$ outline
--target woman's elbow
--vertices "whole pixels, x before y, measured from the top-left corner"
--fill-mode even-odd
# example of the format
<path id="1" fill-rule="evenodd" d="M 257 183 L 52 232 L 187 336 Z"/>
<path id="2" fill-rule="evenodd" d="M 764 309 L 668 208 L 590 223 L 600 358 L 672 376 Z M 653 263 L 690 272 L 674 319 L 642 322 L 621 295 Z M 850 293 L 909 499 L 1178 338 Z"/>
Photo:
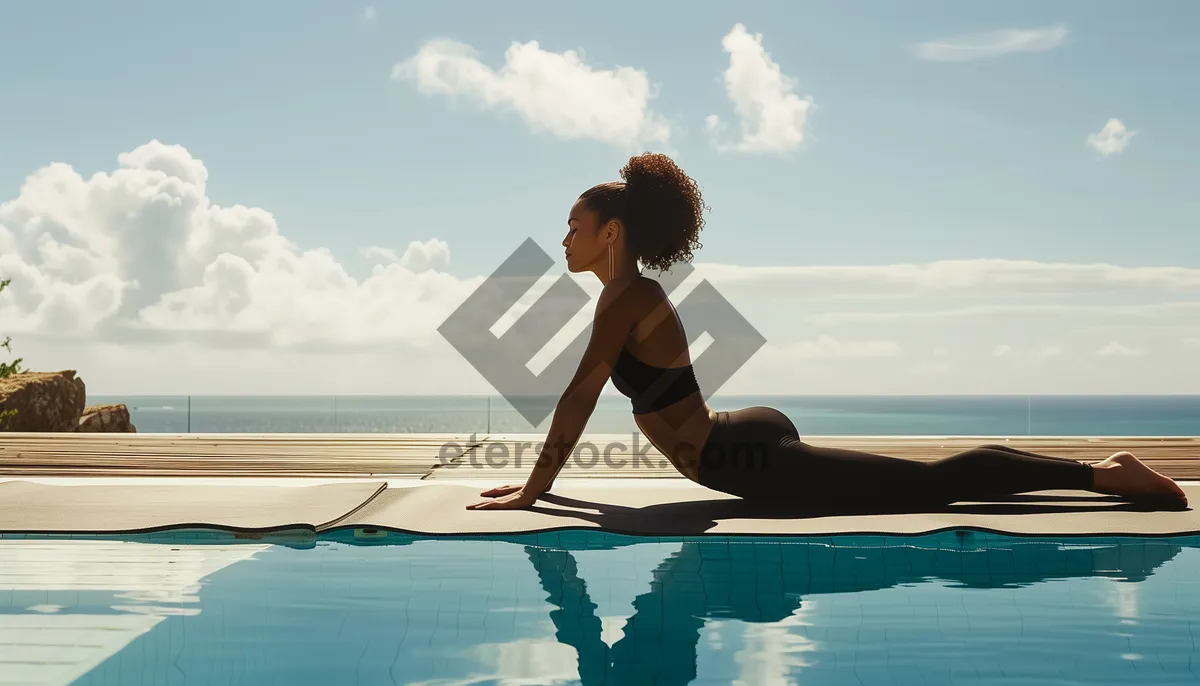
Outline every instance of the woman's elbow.
<path id="1" fill-rule="evenodd" d="M 557 407 L 559 412 L 566 416 L 580 416 L 587 419 L 598 403 L 598 393 L 576 389 L 565 393 L 561 396 Z"/>

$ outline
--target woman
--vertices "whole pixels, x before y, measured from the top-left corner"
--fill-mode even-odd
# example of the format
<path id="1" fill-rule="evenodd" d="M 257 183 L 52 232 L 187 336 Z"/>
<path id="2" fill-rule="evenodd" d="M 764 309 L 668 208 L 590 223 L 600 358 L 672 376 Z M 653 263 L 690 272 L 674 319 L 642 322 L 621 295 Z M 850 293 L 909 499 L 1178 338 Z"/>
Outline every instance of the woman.
<path id="1" fill-rule="evenodd" d="M 1186 505 L 1186 494 L 1169 478 L 1156 472 L 1126 451 L 1094 463 L 1040 455 L 998 445 L 979 446 L 936 461 L 919 461 L 806 444 L 786 415 L 768 406 L 717 412 L 707 406 L 692 369 L 685 332 L 671 302 L 657 282 L 639 274 L 638 263 L 661 271 L 692 257 L 704 221 L 701 194 L 695 183 L 666 155 L 648 153 L 631 158 L 621 172 L 624 182 L 603 183 L 584 192 L 571 208 L 563 247 L 570 272 L 593 272 L 603 284 L 593 322 L 592 335 L 576 373 L 558 402 L 541 457 L 525 484 L 497 487 L 481 494 L 490 499 L 467 507 L 471 509 L 523 508 L 533 504 L 550 486 L 580 437 L 607 380 L 630 399 L 639 430 L 684 476 L 710 489 L 750 499 L 783 500 L 818 506 L 861 504 L 920 507 L 1041 490 L 1072 489 L 1137 498 L 1164 498 L 1176 505 Z"/>

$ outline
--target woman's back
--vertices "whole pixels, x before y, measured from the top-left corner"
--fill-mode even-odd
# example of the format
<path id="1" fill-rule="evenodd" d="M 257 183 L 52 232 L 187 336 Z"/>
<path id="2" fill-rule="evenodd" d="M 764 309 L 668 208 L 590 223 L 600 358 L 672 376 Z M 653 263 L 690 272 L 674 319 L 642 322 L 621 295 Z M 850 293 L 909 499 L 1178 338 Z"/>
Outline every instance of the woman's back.
<path id="1" fill-rule="evenodd" d="M 619 285 L 623 290 L 620 306 L 634 309 L 634 323 L 612 374 L 614 386 L 630 398 L 633 405 L 635 422 L 646 438 L 686 476 L 694 479 L 697 452 L 711 429 L 715 415 L 708 407 L 698 386 L 692 367 L 686 332 L 675 308 L 658 282 L 640 275 L 628 283 Z"/>

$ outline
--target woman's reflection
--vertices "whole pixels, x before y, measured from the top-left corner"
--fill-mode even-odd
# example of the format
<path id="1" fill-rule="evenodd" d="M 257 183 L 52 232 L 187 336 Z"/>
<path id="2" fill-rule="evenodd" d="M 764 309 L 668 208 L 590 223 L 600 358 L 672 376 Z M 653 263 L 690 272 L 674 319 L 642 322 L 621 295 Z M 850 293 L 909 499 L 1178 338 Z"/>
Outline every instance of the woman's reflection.
<path id="1" fill-rule="evenodd" d="M 632 616 L 611 648 L 601 639 L 602 625 L 571 550 L 524 546 L 554 609 L 550 614 L 559 641 L 577 649 L 582 684 L 686 684 L 696 679 L 697 643 L 706 618 L 722 618 L 753 622 L 779 622 L 799 609 L 803 596 L 883 589 L 901 584 L 941 579 L 976 588 L 1012 587 L 1071 577 L 1105 577 L 1139 582 L 1180 551 L 1182 546 L 1166 541 L 1136 541 L 1072 547 L 1069 541 L 1024 539 L 1015 541 L 989 541 L 986 547 L 914 547 L 920 545 L 854 546 L 799 542 L 687 542 L 654 570 L 649 590 L 634 599 Z"/>

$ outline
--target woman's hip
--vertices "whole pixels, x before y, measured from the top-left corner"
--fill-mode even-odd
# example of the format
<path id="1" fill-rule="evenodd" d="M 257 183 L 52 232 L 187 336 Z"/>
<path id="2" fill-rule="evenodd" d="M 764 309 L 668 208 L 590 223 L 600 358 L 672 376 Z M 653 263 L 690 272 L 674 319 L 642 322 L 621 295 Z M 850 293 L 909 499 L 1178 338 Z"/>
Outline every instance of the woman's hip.
<path id="1" fill-rule="evenodd" d="M 782 412 L 770 407 L 756 406 L 730 411 L 717 412 L 717 420 L 699 457 L 697 480 L 703 486 L 723 492 L 745 497 L 765 495 L 792 479 L 783 473 L 799 466 L 782 454 L 784 445 L 796 441 L 798 437 L 794 425 Z"/>

